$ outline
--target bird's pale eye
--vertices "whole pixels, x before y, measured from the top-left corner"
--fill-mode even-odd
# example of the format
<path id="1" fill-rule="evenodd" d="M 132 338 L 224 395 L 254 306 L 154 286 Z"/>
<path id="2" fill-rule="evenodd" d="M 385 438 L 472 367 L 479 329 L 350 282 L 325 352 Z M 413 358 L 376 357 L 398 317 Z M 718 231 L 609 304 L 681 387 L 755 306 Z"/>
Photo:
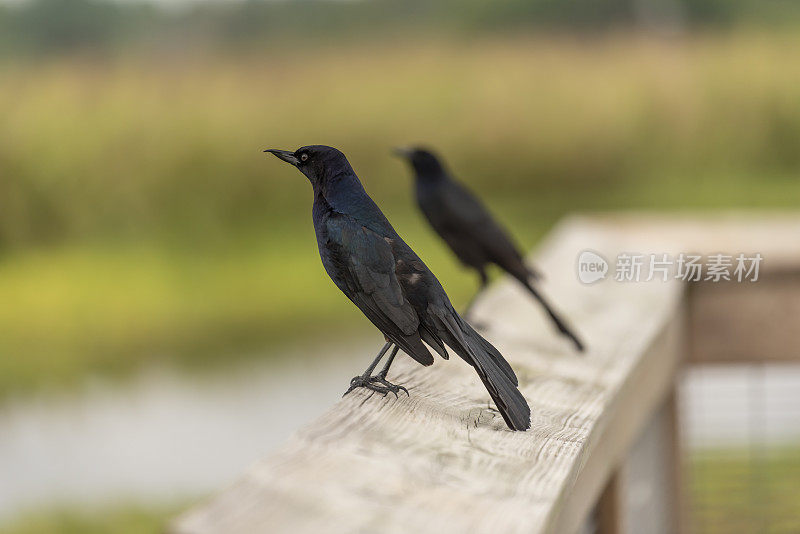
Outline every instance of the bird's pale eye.
<path id="1" fill-rule="evenodd" d="M 307 161 L 309 156 L 308 155 L 307 153 L 303 153 L 302 155 L 301 153 L 300 159 L 302 162 L 306 162 Z"/>

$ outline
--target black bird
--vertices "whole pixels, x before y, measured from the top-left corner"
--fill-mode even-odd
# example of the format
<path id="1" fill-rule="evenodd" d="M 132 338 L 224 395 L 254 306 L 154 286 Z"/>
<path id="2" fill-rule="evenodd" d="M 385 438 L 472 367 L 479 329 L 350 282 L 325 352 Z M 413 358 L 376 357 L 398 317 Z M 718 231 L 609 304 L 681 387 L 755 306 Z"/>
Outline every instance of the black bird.
<path id="1" fill-rule="evenodd" d="M 415 193 L 419 207 L 433 228 L 448 245 L 463 264 L 476 270 L 480 278 L 479 293 L 488 283 L 486 268 L 488 264 L 495 264 L 519 281 L 541 304 L 559 331 L 571 340 L 579 351 L 583 351 L 583 344 L 553 309 L 532 283 L 539 275 L 527 265 L 509 235 L 493 218 L 481 202 L 465 187 L 453 179 L 436 156 L 428 150 L 420 148 L 397 148 L 395 153 L 407 159 L 415 172 L 416 178 Z"/>
<path id="2" fill-rule="evenodd" d="M 445 344 L 476 370 L 508 426 L 513 430 L 524 430 L 530 428 L 530 408 L 517 388 L 518 380 L 510 365 L 496 349 L 458 315 L 438 280 L 411 248 L 401 238 L 378 207 L 367 194 L 344 154 L 332 147 L 317 145 L 303 147 L 293 152 L 271 149 L 265 151 L 298 168 L 312 183 L 314 198 L 312 216 L 319 250 L 324 268 L 335 284 L 384 335 L 387 343 L 363 375 L 354 377 L 346 394 L 356 387 L 364 387 L 384 394 L 406 389 L 386 381 L 386 374 L 399 347 L 423 366 L 431 365 L 434 359 L 423 341 L 444 358 L 448 358 Z M 372 371 L 391 345 L 395 347 L 382 371 L 372 377 Z"/>

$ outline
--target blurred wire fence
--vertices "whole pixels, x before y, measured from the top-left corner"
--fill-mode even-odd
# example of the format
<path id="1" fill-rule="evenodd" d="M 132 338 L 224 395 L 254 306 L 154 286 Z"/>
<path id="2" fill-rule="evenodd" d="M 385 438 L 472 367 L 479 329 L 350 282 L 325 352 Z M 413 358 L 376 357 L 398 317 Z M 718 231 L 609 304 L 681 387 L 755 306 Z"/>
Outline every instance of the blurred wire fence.
<path id="1" fill-rule="evenodd" d="M 698 534 L 749 533 L 794 533 L 800 531 L 800 395 L 800 364 L 753 363 L 730 365 L 701 365 L 688 369 L 683 383 L 682 410 L 686 450 L 686 492 L 691 531 Z"/>

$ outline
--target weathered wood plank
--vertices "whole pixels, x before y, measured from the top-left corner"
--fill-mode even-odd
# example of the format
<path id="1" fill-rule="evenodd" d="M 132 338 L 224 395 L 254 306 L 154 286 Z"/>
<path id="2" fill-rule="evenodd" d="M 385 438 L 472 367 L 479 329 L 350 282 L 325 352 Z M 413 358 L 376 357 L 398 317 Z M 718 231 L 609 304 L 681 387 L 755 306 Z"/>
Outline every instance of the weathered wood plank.
<path id="1" fill-rule="evenodd" d="M 678 282 L 620 283 L 608 280 L 588 287 L 579 283 L 575 273 L 576 257 L 582 249 L 595 249 L 611 260 L 622 250 L 648 253 L 761 251 L 772 264 L 796 265 L 800 256 L 800 217 L 788 217 L 691 221 L 687 219 L 627 217 L 574 218 L 561 224 L 544 245 L 535 260 L 547 278 L 542 287 L 585 338 L 590 349 L 584 357 L 573 354 L 568 343 L 553 333 L 545 317 L 516 284 L 503 280 L 479 299 L 475 319 L 517 370 L 522 391 L 532 406 L 532 429 L 525 433 L 509 433 L 472 369 L 456 358 L 423 369 L 406 358 L 398 360 L 391 377 L 410 388 L 411 397 L 380 397 L 358 392 L 337 403 L 328 413 L 292 438 L 282 450 L 255 465 L 241 480 L 205 504 L 181 516 L 171 529 L 179 534 L 285 532 L 511 532 L 572 532 L 577 530 L 650 414 L 670 393 L 675 371 L 684 355 L 682 300 L 684 286 Z"/>

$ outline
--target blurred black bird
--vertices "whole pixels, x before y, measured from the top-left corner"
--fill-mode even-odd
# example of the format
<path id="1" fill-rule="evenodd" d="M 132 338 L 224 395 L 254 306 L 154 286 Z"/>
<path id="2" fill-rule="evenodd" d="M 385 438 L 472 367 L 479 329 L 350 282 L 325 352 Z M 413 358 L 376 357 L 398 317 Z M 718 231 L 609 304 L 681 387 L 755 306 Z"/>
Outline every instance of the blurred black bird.
<path id="1" fill-rule="evenodd" d="M 476 370 L 509 428 L 522 431 L 530 427 L 530 408 L 517 388 L 518 380 L 510 365 L 496 349 L 459 316 L 436 277 L 396 232 L 379 208 L 367 194 L 347 159 L 340 151 L 332 147 L 316 145 L 303 147 L 293 152 L 271 149 L 266 151 L 298 168 L 312 183 L 314 198 L 312 214 L 319 251 L 325 270 L 336 285 L 384 335 L 387 343 L 363 375 L 354 377 L 346 394 L 358 386 L 385 394 L 406 389 L 386 381 L 386 374 L 398 347 L 426 367 L 435 361 L 423 341 L 444 358 L 448 358 L 446 344 Z M 372 372 L 391 345 L 395 347 L 381 372 L 373 376 Z"/>
<path id="2" fill-rule="evenodd" d="M 428 150 L 420 148 L 398 148 L 394 152 L 408 160 L 416 175 L 415 185 L 416 199 L 421 210 L 433 228 L 448 245 L 463 264 L 476 270 L 480 278 L 479 293 L 488 283 L 486 268 L 488 264 L 495 264 L 519 281 L 541 304 L 559 331 L 573 342 L 578 351 L 583 351 L 584 345 L 553 309 L 532 282 L 540 276 L 525 264 L 523 258 L 507 232 L 496 222 L 481 202 L 465 187 L 453 179 L 438 158 Z"/>

